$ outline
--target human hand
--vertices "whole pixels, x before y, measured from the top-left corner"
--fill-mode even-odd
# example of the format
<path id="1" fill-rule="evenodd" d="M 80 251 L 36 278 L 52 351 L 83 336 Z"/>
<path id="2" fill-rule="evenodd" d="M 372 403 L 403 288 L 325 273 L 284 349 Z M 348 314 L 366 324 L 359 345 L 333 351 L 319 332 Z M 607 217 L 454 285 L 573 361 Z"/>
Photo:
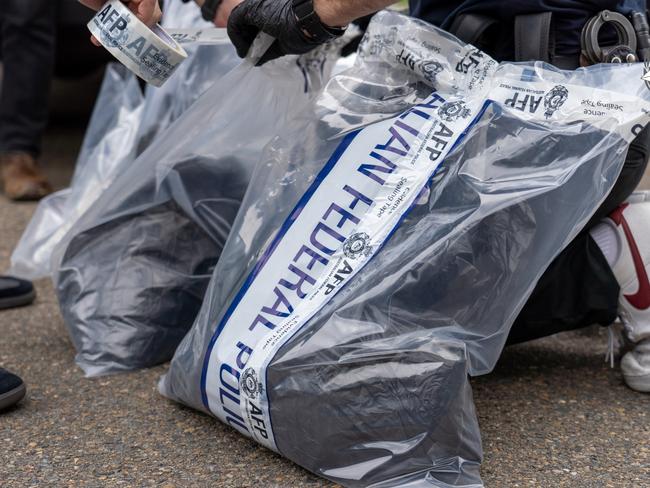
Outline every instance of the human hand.
<path id="1" fill-rule="evenodd" d="M 275 42 L 263 56 L 259 65 L 278 57 L 290 54 L 303 54 L 343 33 L 343 30 L 337 30 L 323 25 L 317 26 L 317 35 L 313 35 L 302 27 L 294 10 L 295 0 L 245 0 L 233 8 L 228 19 L 228 34 L 241 58 L 245 57 L 259 32 L 263 32 L 275 38 Z"/>

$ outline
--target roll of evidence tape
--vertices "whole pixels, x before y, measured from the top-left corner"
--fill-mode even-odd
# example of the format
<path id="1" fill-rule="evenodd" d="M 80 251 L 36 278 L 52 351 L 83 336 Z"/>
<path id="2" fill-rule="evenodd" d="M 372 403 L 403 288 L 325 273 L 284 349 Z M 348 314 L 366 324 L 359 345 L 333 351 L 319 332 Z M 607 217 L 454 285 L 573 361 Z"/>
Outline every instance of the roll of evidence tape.
<path id="1" fill-rule="evenodd" d="M 138 76 L 148 83 L 158 87 L 163 85 L 176 69 L 187 57 L 186 51 L 158 24 L 151 29 L 141 21 L 119 0 L 110 0 L 98 12 L 88 25 L 89 30 L 98 41 L 118 60 Z"/>

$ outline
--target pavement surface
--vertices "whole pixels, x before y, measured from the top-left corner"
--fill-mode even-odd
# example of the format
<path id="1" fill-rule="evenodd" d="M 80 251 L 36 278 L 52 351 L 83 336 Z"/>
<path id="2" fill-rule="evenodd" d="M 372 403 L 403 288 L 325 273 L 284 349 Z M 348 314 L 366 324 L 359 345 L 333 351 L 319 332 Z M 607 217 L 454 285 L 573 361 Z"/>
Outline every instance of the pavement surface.
<path id="1" fill-rule="evenodd" d="M 38 298 L 34 306 L 0 312 L 0 365 L 20 373 L 29 386 L 28 399 L 16 408 L 0 415 L 0 487 L 52 486 L 217 487 L 328 487 L 333 485 L 310 474 L 295 465 L 245 439 L 213 419 L 159 397 L 155 382 L 165 370 L 165 365 L 145 371 L 90 380 L 74 365 L 74 350 L 69 339 L 50 282 L 37 282 Z M 606 335 L 603 330 L 593 329 L 562 335 L 507 349 L 494 373 L 472 381 L 482 430 L 485 454 L 483 477 L 487 487 L 650 487 L 650 396 L 635 393 L 625 387 L 618 369 L 609 369 L 604 361 Z M 66 184 L 81 137 L 80 129 L 61 127 L 48 133 L 45 152 L 54 181 L 59 187 Z M 0 269 L 7 267 L 10 253 L 35 208 L 33 204 L 11 204 L 0 196 Z M 650 189 L 650 175 L 643 184 Z"/>

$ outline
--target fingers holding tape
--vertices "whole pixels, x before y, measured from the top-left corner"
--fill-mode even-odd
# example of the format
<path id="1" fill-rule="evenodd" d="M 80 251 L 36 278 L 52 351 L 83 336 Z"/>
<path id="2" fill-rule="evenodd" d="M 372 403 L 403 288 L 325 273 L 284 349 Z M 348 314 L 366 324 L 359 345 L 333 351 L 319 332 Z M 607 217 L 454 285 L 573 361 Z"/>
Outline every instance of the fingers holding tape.
<path id="1" fill-rule="evenodd" d="M 132 10 L 119 0 L 110 0 L 98 12 L 88 25 L 91 34 L 117 59 L 129 69 L 147 82 L 155 86 L 161 86 L 187 57 L 185 50 L 168 34 L 160 26 L 155 25 L 151 28 L 144 24 Z M 144 3 L 152 0 L 142 0 L 137 4 L 143 8 L 151 8 L 150 4 L 145 6 Z"/>

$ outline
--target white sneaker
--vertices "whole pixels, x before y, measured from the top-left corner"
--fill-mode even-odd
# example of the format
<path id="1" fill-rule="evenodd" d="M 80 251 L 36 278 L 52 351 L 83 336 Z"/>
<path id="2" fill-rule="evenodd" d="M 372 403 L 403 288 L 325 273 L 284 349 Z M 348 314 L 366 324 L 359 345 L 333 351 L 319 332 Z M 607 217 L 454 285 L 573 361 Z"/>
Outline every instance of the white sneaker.
<path id="1" fill-rule="evenodd" d="M 606 222 L 617 230 L 620 253 L 613 270 L 621 289 L 619 300 L 619 314 L 624 325 L 626 338 L 633 344 L 633 350 L 624 356 L 621 363 L 622 372 L 626 382 L 630 388 L 644 392 L 650 392 L 650 200 L 637 203 L 625 203 L 611 214 Z"/>
<path id="2" fill-rule="evenodd" d="M 634 349 L 624 355 L 621 361 L 621 368 L 626 382 L 629 387 L 640 392 L 650 393 L 650 340 L 645 340 L 635 345 Z"/>

